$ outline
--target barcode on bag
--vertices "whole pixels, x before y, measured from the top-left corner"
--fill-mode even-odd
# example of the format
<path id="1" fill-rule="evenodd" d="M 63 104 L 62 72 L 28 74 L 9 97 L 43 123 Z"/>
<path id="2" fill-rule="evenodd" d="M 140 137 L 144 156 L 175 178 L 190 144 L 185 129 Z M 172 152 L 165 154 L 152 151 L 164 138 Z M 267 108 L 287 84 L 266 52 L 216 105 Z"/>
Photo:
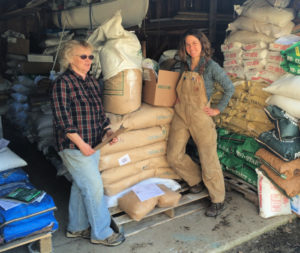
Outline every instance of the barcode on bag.
<path id="1" fill-rule="evenodd" d="M 131 162 L 131 160 L 128 154 L 127 154 L 122 157 L 118 159 L 120 167 L 121 166 L 122 166 L 130 162 Z"/>

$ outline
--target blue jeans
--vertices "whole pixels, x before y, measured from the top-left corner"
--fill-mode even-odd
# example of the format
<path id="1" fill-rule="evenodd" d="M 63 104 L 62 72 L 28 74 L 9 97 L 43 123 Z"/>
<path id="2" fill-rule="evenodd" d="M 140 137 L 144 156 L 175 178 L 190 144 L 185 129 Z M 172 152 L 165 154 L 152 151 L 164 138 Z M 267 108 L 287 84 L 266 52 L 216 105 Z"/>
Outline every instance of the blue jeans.
<path id="1" fill-rule="evenodd" d="M 91 226 L 91 239 L 102 240 L 112 235 L 113 231 L 110 227 L 111 217 L 105 201 L 103 197 L 103 185 L 100 173 L 98 168 L 98 164 L 100 159 L 100 150 L 96 151 L 92 156 L 84 156 L 79 150 L 71 149 L 66 149 L 58 153 L 62 159 L 64 164 L 72 176 L 73 180 L 69 203 L 69 216 L 68 231 L 75 232 L 84 230 Z"/>

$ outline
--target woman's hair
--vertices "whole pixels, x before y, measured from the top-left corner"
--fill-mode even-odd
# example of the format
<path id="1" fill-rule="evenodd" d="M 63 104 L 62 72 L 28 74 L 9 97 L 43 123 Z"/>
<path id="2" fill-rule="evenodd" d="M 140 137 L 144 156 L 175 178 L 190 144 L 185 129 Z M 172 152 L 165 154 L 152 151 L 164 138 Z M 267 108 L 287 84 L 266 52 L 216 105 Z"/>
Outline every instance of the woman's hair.
<path id="1" fill-rule="evenodd" d="M 205 66 L 208 60 L 212 58 L 211 57 L 213 53 L 213 51 L 211 47 L 211 44 L 208 39 L 206 35 L 198 29 L 193 29 L 186 31 L 181 38 L 179 43 L 179 47 L 178 52 L 180 60 L 186 64 L 187 62 L 187 55 L 185 41 L 187 36 L 191 35 L 196 37 L 200 42 L 202 47 L 201 56 L 203 56 L 205 59 L 205 63 L 201 69 L 200 67 L 200 73 L 203 73 L 204 69 Z"/>
<path id="2" fill-rule="evenodd" d="M 72 40 L 65 43 L 61 51 L 60 52 L 60 61 L 59 59 L 60 67 L 60 72 L 64 72 L 67 68 L 68 69 L 72 58 L 74 55 L 74 49 L 77 47 L 83 47 L 89 49 L 93 51 L 93 47 L 89 42 L 81 40 Z"/>

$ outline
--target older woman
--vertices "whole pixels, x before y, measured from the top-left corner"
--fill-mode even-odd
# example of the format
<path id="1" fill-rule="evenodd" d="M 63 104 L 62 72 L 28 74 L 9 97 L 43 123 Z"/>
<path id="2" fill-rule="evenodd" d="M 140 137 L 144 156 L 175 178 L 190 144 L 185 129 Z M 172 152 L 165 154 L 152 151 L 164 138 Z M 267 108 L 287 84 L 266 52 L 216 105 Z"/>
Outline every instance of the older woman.
<path id="1" fill-rule="evenodd" d="M 72 238 L 77 237 L 81 237 L 90 239 L 92 243 L 110 246 L 115 246 L 120 244 L 126 239 L 122 233 L 114 232 L 110 226 L 111 222 L 111 217 L 103 197 L 103 186 L 101 176 L 98 169 L 98 165 L 100 157 L 100 152 L 93 149 L 94 146 L 100 143 L 104 135 L 110 135 L 112 133 L 109 127 L 109 120 L 105 115 L 100 96 L 100 88 L 97 80 L 88 74 L 94 57 L 92 53 L 93 49 L 91 45 L 84 41 L 77 41 L 73 40 L 65 44 L 62 51 L 60 63 L 62 68 L 66 69 L 64 73 L 55 80 L 51 96 L 52 108 L 54 116 L 54 122 L 55 132 L 58 150 L 63 163 L 72 176 L 73 179 L 69 204 L 69 221 L 66 236 Z M 112 142 L 118 141 L 115 138 Z"/>
<path id="2" fill-rule="evenodd" d="M 172 122 L 168 141 L 167 156 L 169 163 L 172 167 L 188 184 L 192 193 L 199 193 L 204 187 L 203 182 L 208 190 L 211 201 L 211 204 L 206 211 L 206 215 L 212 217 L 219 215 L 224 208 L 225 191 L 223 173 L 217 155 L 217 137 L 214 123 L 212 117 L 218 115 L 226 106 L 234 91 L 234 87 L 231 81 L 227 76 L 225 72 L 216 62 L 211 59 L 211 52 L 210 43 L 205 35 L 196 29 L 188 31 L 184 34 L 180 42 L 179 49 L 179 55 L 180 61 L 177 67 L 182 74 L 176 89 L 178 97 L 175 107 L 175 113 Z M 197 147 L 200 159 L 201 167 L 193 161 L 185 152 L 187 143 L 191 135 Z M 214 108 L 210 107 L 210 99 L 213 92 L 214 82 L 218 82 L 224 88 L 224 94 L 218 105 Z"/>

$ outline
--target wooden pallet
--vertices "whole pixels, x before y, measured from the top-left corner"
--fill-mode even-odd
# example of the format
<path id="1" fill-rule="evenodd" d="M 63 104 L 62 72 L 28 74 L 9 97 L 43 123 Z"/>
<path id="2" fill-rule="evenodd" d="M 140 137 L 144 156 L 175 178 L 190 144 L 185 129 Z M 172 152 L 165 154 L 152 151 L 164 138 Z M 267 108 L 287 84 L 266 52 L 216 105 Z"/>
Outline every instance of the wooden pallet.
<path id="1" fill-rule="evenodd" d="M 229 191 L 233 189 L 234 190 L 239 192 L 244 195 L 245 198 L 253 203 L 257 206 L 259 206 L 259 202 L 258 198 L 257 189 L 256 187 L 246 182 L 240 178 L 232 174 L 227 172 L 223 172 L 224 176 L 225 183 L 226 185 L 226 189 Z"/>
<path id="2" fill-rule="evenodd" d="M 198 194 L 182 193 L 182 197 L 179 203 L 176 207 L 166 208 L 156 208 L 149 213 L 148 215 L 138 222 L 131 219 L 128 215 L 118 208 L 111 208 L 110 211 L 115 221 L 124 231 L 125 236 L 127 237 L 138 233 L 149 228 L 154 227 L 172 220 L 199 211 L 207 206 L 207 202 L 208 192 L 204 191 Z"/>
<path id="3" fill-rule="evenodd" d="M 6 244 L 0 246 L 0 252 L 4 252 L 8 250 L 12 249 L 37 241 L 39 241 L 40 251 L 40 253 L 51 253 L 52 251 L 52 234 L 49 232 L 45 233 L 44 233 L 26 237 L 21 239 L 16 240 Z"/>

